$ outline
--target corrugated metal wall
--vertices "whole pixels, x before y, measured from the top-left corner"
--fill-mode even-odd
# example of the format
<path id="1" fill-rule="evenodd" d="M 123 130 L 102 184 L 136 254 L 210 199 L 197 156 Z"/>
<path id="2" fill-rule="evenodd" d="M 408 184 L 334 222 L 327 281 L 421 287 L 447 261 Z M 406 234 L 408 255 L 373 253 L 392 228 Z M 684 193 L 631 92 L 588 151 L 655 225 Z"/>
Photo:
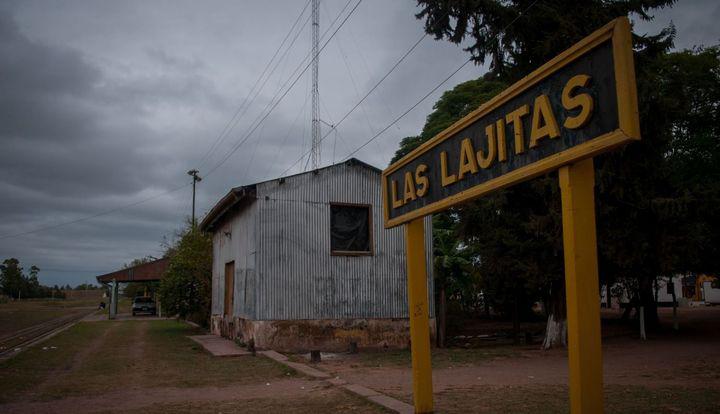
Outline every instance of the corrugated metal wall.
<path id="1" fill-rule="evenodd" d="M 219 314 L 223 312 L 224 265 L 233 259 L 236 264 L 234 315 L 259 320 L 374 318 L 390 318 L 407 317 L 407 287 L 403 227 L 386 230 L 383 226 L 381 202 L 381 180 L 378 172 L 357 164 L 339 164 L 319 171 L 286 178 L 283 183 L 278 180 L 257 184 L 257 200 L 223 225 L 214 235 L 213 294 L 212 313 Z M 330 251 L 330 202 L 372 204 L 374 256 L 331 256 Z M 426 217 L 426 242 L 431 316 L 434 312 L 433 294 L 431 217 Z M 232 242 L 223 234 L 232 230 Z"/>
<path id="2" fill-rule="evenodd" d="M 382 218 L 380 173 L 360 165 L 340 164 L 331 168 L 287 178 L 283 184 L 276 180 L 257 185 L 258 255 L 257 304 L 256 315 L 258 320 L 299 319 L 385 318 L 407 317 L 407 291 L 403 228 L 384 230 Z M 372 204 L 374 256 L 331 256 L 330 251 L 330 202 Z M 431 249 L 431 237 L 428 231 L 427 247 Z M 428 230 L 432 221 L 428 218 Z M 431 258 L 428 263 L 431 269 Z"/>
<path id="3" fill-rule="evenodd" d="M 224 313 L 224 282 L 225 264 L 234 261 L 235 275 L 234 282 L 233 315 L 251 319 L 254 318 L 255 303 L 255 267 L 256 262 L 255 257 L 256 203 L 252 203 L 244 208 L 241 212 L 223 224 L 213 235 L 213 291 L 212 314 L 220 314 Z"/>

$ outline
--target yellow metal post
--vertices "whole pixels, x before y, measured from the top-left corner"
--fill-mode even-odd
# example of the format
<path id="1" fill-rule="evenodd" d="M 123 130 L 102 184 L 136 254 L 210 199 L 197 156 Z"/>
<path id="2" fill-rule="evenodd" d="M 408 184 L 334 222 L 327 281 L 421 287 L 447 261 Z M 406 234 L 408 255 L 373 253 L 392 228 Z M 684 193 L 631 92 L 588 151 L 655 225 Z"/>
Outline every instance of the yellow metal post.
<path id="1" fill-rule="evenodd" d="M 413 379 L 413 393 L 415 413 L 431 413 L 433 409 L 432 388 L 432 377 L 430 345 L 429 316 L 425 243 L 423 217 L 410 221 L 405 227 L 405 237 L 407 253 L 407 272 L 411 344 Z"/>
<path id="2" fill-rule="evenodd" d="M 599 414 L 603 412 L 603 378 L 600 321 L 600 305 L 594 200 L 594 175 L 593 160 L 590 158 L 560 169 L 559 176 L 562 200 L 562 212 L 567 312 L 569 352 L 570 404 L 572 414 Z"/>

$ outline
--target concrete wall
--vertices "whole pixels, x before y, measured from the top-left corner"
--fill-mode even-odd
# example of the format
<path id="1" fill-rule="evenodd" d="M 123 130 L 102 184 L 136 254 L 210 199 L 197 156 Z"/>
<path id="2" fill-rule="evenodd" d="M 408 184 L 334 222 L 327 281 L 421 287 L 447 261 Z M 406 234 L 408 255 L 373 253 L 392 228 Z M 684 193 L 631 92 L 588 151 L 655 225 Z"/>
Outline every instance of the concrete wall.
<path id="1" fill-rule="evenodd" d="M 356 319 L 257 321 L 234 317 L 232 321 L 225 320 L 221 315 L 214 315 L 211 322 L 211 333 L 238 339 L 247 344 L 251 338 L 257 349 L 271 349 L 283 352 L 307 352 L 313 350 L 320 350 L 326 352 L 347 352 L 352 341 L 360 348 L 380 349 L 385 348 L 403 349 L 409 347 L 410 342 L 409 331 L 409 320 L 405 318 L 389 319 Z M 436 330 L 435 319 L 430 319 L 431 335 L 434 339 Z"/>

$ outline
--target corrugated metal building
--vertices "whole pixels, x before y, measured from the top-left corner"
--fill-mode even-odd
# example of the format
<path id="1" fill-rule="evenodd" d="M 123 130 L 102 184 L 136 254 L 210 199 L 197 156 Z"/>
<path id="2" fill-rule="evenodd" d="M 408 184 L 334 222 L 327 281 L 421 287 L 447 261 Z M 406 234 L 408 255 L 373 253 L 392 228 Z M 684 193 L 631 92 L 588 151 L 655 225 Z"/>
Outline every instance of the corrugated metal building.
<path id="1" fill-rule="evenodd" d="M 257 347 L 283 350 L 346 349 L 350 341 L 362 346 L 404 347 L 408 345 L 409 333 L 404 233 L 402 227 L 387 230 L 383 227 L 380 170 L 356 159 L 309 172 L 234 188 L 212 208 L 201 224 L 202 229 L 213 234 L 212 328 L 215 333 L 248 341 L 252 339 Z M 432 252 L 431 219 L 426 218 L 426 240 L 429 292 L 432 292 Z M 431 293 L 429 314 L 434 314 Z"/>

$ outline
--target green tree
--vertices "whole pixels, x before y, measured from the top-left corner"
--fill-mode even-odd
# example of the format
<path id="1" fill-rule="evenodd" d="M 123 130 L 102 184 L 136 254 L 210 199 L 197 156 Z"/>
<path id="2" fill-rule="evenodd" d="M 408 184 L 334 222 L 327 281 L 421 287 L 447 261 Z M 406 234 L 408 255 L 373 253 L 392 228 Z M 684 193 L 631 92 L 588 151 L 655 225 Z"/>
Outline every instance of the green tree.
<path id="1" fill-rule="evenodd" d="M 134 298 L 140 296 L 154 296 L 159 291 L 160 287 L 160 282 L 155 281 L 151 282 L 129 282 L 124 286 L 123 291 L 123 296 L 130 298 Z"/>
<path id="2" fill-rule="evenodd" d="M 699 77 L 671 76 L 671 67 L 694 59 L 689 55 L 667 58 L 675 33 L 672 27 L 655 36 L 635 36 L 636 62 L 643 140 L 620 151 L 597 158 L 598 206 L 598 231 L 601 277 L 608 283 L 628 278 L 636 280 L 636 302 L 648 311 L 650 326 L 658 319 L 651 287 L 658 275 L 688 267 L 690 263 L 680 266 L 679 260 L 697 259 L 694 268 L 714 267 L 714 250 L 698 242 L 704 239 L 715 220 L 713 213 L 701 218 L 696 214 L 693 220 L 682 211 L 692 211 L 687 203 L 694 199 L 697 212 L 711 207 L 699 197 L 691 195 L 672 178 L 685 175 L 671 169 L 669 161 L 681 133 L 693 148 L 704 142 L 700 152 L 706 153 L 717 145 L 717 134 L 711 125 L 717 125 L 717 100 L 694 84 L 717 85 L 717 74 L 705 55 L 706 65 L 687 69 Z M 648 20 L 651 10 L 672 5 L 673 0 L 632 0 L 621 2 L 598 0 L 583 2 L 568 1 L 538 2 L 527 0 L 464 2 L 451 0 L 418 0 L 421 10 L 417 17 L 424 20 L 426 32 L 455 43 L 471 42 L 467 50 L 478 63 L 491 58 L 491 72 L 485 77 L 512 83 L 615 17 L 632 14 Z M 514 201 L 503 206 L 499 214 L 517 218 L 516 226 L 497 233 L 498 237 L 510 233 L 505 242 L 523 240 L 524 230 L 539 222 L 545 224 L 538 234 L 541 251 L 557 253 L 558 243 L 550 236 L 557 230 L 557 216 L 552 209 L 527 215 L 526 207 Z M 524 184 L 493 197 L 522 201 L 527 198 L 548 206 L 557 204 L 557 188 L 554 175 L 535 180 L 549 182 L 545 185 Z M 551 287 L 549 309 L 562 310 L 561 273 L 555 271 L 558 259 L 545 263 L 522 256 L 530 263 L 541 263 L 539 270 Z M 684 108 L 672 101 L 675 89 L 695 91 Z M 472 237 L 487 229 L 483 225 L 464 228 L 465 237 Z M 512 262 L 498 268 L 498 274 L 518 271 Z M 697 153 L 682 151 L 685 160 L 696 166 Z M 694 111 L 707 122 L 695 122 L 690 116 Z M 697 107 L 714 110 L 712 115 L 695 111 Z M 712 185 L 703 186 L 706 195 Z M 461 222 L 473 224 L 461 215 Z M 534 195 L 516 194 L 535 191 Z M 547 329 L 558 333 L 563 329 Z M 478 213 L 466 207 L 468 213 Z"/>
<path id="3" fill-rule="evenodd" d="M 555 311 L 549 318 L 562 324 L 564 320 L 564 307 L 554 305 L 565 301 L 561 290 L 555 296 L 551 296 L 552 286 L 562 275 L 562 248 L 560 238 L 559 196 L 557 192 L 556 178 L 545 178 L 529 183 L 524 183 L 513 189 L 499 192 L 438 215 L 443 219 L 434 221 L 435 250 L 439 250 L 439 237 L 451 234 L 466 247 L 465 253 L 469 255 L 478 271 L 469 273 L 476 276 L 452 277 L 455 286 L 464 286 L 462 293 L 454 292 L 453 297 L 477 297 L 482 289 L 484 304 L 504 314 L 513 316 L 516 336 L 521 319 L 530 319 L 530 306 L 539 297 L 548 301 L 560 295 L 549 307 Z M 420 135 L 404 139 L 393 160 L 398 159 L 475 109 L 505 89 L 508 85 L 502 81 L 490 80 L 486 77 L 464 82 L 445 92 L 434 106 Z M 546 196 L 549 192 L 554 203 L 546 204 Z M 441 306 L 438 306 L 438 320 L 442 320 Z M 562 342 L 565 338 L 556 338 L 556 342 Z M 438 296 L 438 303 L 442 302 L 442 296 Z"/>
<path id="4" fill-rule="evenodd" d="M 653 201 L 653 209 L 666 220 L 664 243 L 661 247 L 660 273 L 669 276 L 673 273 L 720 273 L 720 241 L 716 229 L 720 228 L 720 213 L 717 207 L 720 201 L 720 48 L 716 46 L 683 51 L 662 56 L 658 67 L 662 75 L 661 95 L 667 109 L 665 116 L 669 129 L 663 132 L 670 135 L 670 143 L 665 154 L 668 170 L 668 180 L 673 191 L 672 199 L 662 198 Z M 678 244 L 689 247 L 679 249 L 675 248 Z"/>
<path id="5" fill-rule="evenodd" d="M 426 141 L 434 136 L 496 95 L 508 86 L 505 82 L 481 79 L 472 80 L 456 85 L 452 90 L 446 91 L 434 105 L 433 110 L 427 117 L 421 135 L 406 137 L 401 140 L 399 148 L 392 159 L 391 163 L 398 160 Z"/>
<path id="6" fill-rule="evenodd" d="M 437 303 L 437 345 L 442 348 L 446 346 L 447 316 L 447 304 L 448 294 L 458 297 L 466 292 L 467 279 L 471 277 L 471 260 L 468 250 L 462 246 L 455 234 L 452 223 L 441 223 L 450 216 L 447 215 L 436 215 L 433 219 L 433 238 L 434 246 L 433 250 L 434 256 L 433 262 Z"/>
<path id="7" fill-rule="evenodd" d="M 32 298 L 51 297 L 53 293 L 52 289 L 46 286 L 41 285 L 39 281 L 38 276 L 40 270 L 36 265 L 31 266 L 29 272 L 25 275 L 18 259 L 14 258 L 10 258 L 3 261 L 2 265 L 0 265 L 0 291 L 9 296 L 17 299 L 24 298 Z"/>
<path id="8" fill-rule="evenodd" d="M 40 269 L 37 266 L 33 265 L 30 269 L 29 273 L 25 279 L 27 295 L 26 293 L 26 297 L 43 297 L 45 292 L 38 279 L 38 274 Z"/>
<path id="9" fill-rule="evenodd" d="M 610 153 L 598 159 L 598 229 L 601 269 L 613 280 L 635 279 L 623 284 L 633 287 L 634 306 L 645 308 L 648 323 L 651 327 L 658 321 L 653 293 L 656 277 L 699 272 L 717 273 L 720 269 L 716 228 L 720 223 L 717 210 L 720 192 L 718 181 L 720 174 L 716 162 L 720 157 L 718 134 L 718 108 L 720 104 L 720 64 L 717 47 L 667 53 L 675 33 L 671 28 L 648 42 L 639 38 L 639 43 L 644 46 L 636 56 L 636 62 L 643 140 L 616 153 Z"/>
<path id="10" fill-rule="evenodd" d="M 434 216 L 433 222 L 434 268 L 437 304 L 438 336 L 438 346 L 445 346 L 445 338 L 447 327 L 447 301 L 449 296 L 461 301 L 465 300 L 465 308 L 470 304 L 477 305 L 477 294 L 476 273 L 470 270 L 471 250 L 461 248 L 456 229 L 458 223 L 452 212 L 445 212 Z M 433 106 L 433 110 L 427 117 L 420 135 L 403 138 L 391 162 L 396 161 L 482 104 L 504 89 L 507 85 L 499 81 L 489 81 L 481 78 L 464 82 L 445 92 Z"/>
<path id="11" fill-rule="evenodd" d="M 158 292 L 160 284 L 156 282 L 128 282 L 123 288 L 123 296 L 130 298 L 146 295 L 146 291 L 150 297 Z M 134 259 L 130 262 L 123 265 L 124 270 L 125 269 L 152 262 L 158 260 L 158 259 L 150 255 L 148 255 L 143 257 Z"/>
<path id="12" fill-rule="evenodd" d="M 2 265 L 0 265 L 0 286 L 5 294 L 13 298 L 27 297 L 27 287 L 22 268 L 18 259 L 14 258 L 10 258 L 5 260 L 4 260 Z"/>
<path id="13" fill-rule="evenodd" d="M 123 265 L 123 269 L 125 269 L 144 264 L 152 262 L 158 260 L 158 259 L 150 255 L 148 255 L 143 257 L 134 259 L 130 262 Z"/>
<path id="14" fill-rule="evenodd" d="M 179 317 L 193 319 L 205 326 L 209 323 L 211 301 L 212 265 L 212 241 L 210 236 L 188 225 L 171 248 L 170 260 L 167 271 L 161 282 L 159 293 L 163 308 L 170 314 L 177 314 Z"/>
<path id="15" fill-rule="evenodd" d="M 101 287 L 95 284 L 89 283 L 83 283 L 78 285 L 73 289 L 76 290 L 94 290 L 101 289 Z M 57 284 L 55 288 L 57 289 Z"/>
<path id="16" fill-rule="evenodd" d="M 490 73 L 507 81 L 515 82 L 570 46 L 611 20 L 621 16 L 635 15 L 645 20 L 651 20 L 651 10 L 671 6 L 677 0 L 588 0 L 582 1 L 568 0 L 540 1 L 532 0 L 489 0 L 475 1 L 453 0 L 417 0 L 421 10 L 415 17 L 424 20 L 425 31 L 439 39 L 445 39 L 456 44 L 470 43 L 465 49 L 477 63 L 483 64 L 490 58 Z"/>

